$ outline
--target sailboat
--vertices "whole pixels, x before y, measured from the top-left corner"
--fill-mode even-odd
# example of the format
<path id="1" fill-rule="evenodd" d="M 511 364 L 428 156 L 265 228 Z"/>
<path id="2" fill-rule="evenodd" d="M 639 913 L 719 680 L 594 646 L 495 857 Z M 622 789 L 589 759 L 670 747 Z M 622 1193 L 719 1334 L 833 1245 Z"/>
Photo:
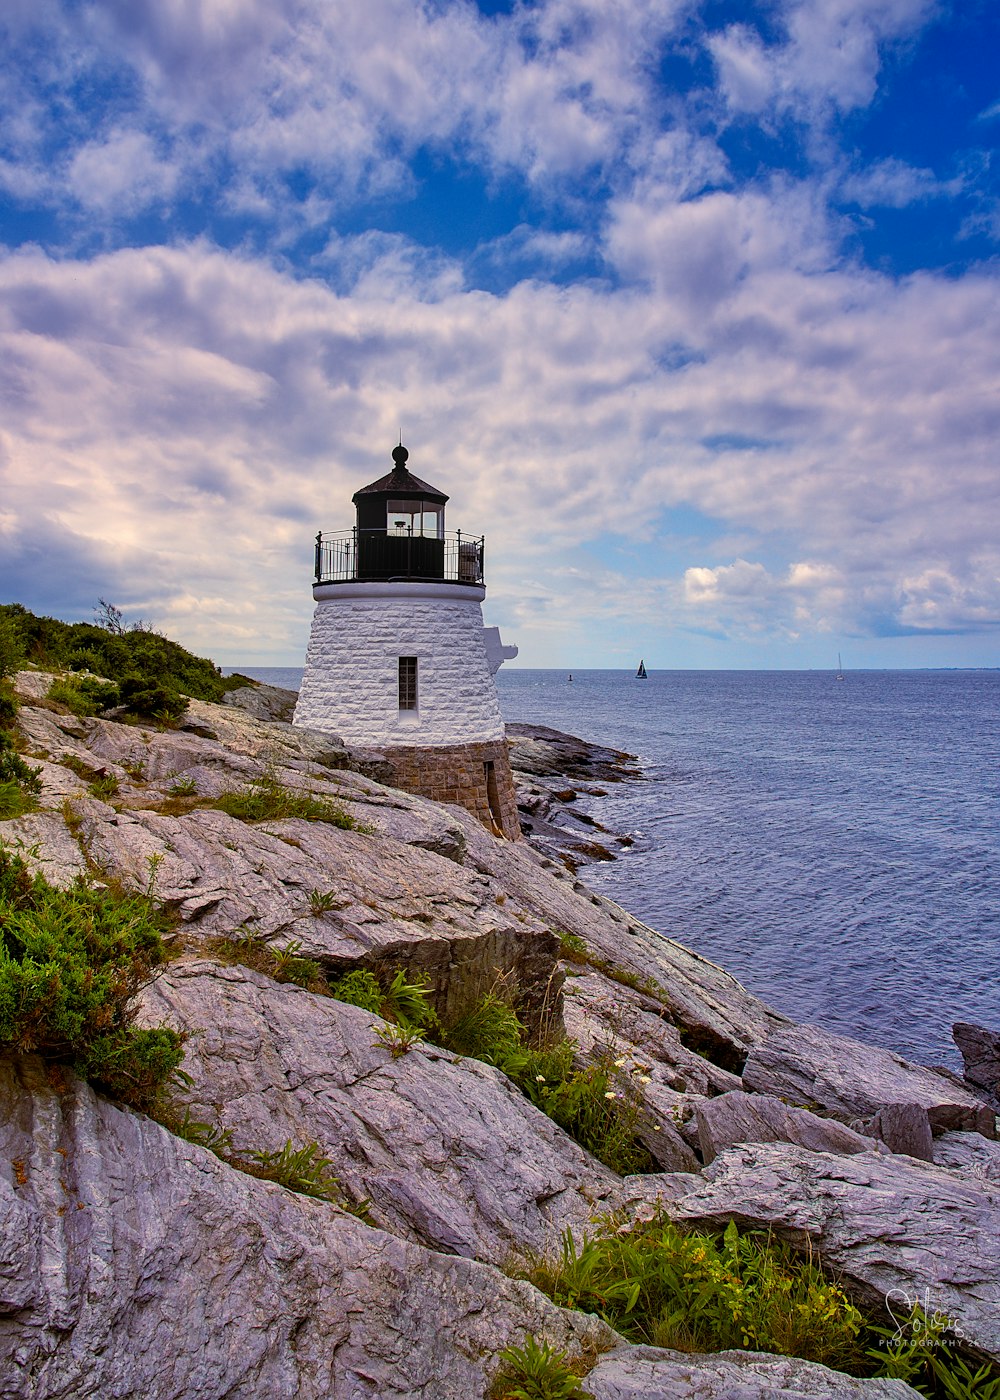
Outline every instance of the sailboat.
<path id="1" fill-rule="evenodd" d="M 640 659 L 639 665 L 636 674 L 636 679 L 647 679 L 647 672 L 644 664 L 644 660 Z"/>
<path id="2" fill-rule="evenodd" d="M 835 679 L 839 682 L 843 682 L 845 678 L 843 672 L 840 652 L 838 652 L 838 662 L 837 671 Z"/>

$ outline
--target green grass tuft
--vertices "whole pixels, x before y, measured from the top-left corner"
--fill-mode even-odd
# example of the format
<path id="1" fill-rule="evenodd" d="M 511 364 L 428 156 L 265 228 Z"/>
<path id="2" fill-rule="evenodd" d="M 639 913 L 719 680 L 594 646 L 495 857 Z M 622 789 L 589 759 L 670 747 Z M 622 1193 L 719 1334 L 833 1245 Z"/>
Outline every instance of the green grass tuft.
<path id="1" fill-rule="evenodd" d="M 286 787 L 271 774 L 266 776 L 242 789 L 221 794 L 212 805 L 239 820 L 254 822 L 292 818 L 323 822 L 348 830 L 367 831 L 349 813 L 333 800 Z"/>

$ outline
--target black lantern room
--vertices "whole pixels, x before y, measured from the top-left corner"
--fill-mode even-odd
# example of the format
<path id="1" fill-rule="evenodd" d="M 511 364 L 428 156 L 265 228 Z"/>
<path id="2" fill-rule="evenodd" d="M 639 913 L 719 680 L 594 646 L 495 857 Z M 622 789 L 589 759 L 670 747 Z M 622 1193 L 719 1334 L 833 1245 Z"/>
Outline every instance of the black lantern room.
<path id="1" fill-rule="evenodd" d="M 351 532 L 316 537 L 316 582 L 379 581 L 435 581 L 470 584 L 482 584 L 484 538 L 445 532 L 445 506 L 448 496 L 411 473 L 406 466 L 409 454 L 401 442 L 392 451 L 393 471 L 357 491 L 352 499 L 357 511 L 356 525 Z"/>
<path id="2" fill-rule="evenodd" d="M 358 550 L 358 578 L 383 579 L 394 577 L 444 579 L 444 507 L 449 497 L 415 476 L 407 469 L 408 451 L 401 443 L 393 451 L 394 471 L 357 491 L 352 498 L 357 510 Z"/>

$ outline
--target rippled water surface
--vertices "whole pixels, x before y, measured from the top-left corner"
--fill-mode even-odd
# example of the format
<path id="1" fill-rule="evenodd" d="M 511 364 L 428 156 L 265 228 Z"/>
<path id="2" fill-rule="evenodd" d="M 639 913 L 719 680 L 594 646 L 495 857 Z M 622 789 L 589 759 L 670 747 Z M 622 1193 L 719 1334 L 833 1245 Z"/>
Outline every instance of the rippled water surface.
<path id="1" fill-rule="evenodd" d="M 609 827 L 636 835 L 636 846 L 614 863 L 587 867 L 581 877 L 650 924 L 725 966 L 756 994 L 791 1016 L 878 1043 L 925 1062 L 958 1063 L 949 1032 L 953 1020 L 972 1020 L 1000 1029 L 1000 672 L 849 672 L 842 684 L 823 672 L 655 672 L 644 682 L 617 672 L 558 673 L 504 668 L 497 679 L 506 719 L 543 723 L 638 754 L 648 780 L 619 786 L 592 809 Z"/>

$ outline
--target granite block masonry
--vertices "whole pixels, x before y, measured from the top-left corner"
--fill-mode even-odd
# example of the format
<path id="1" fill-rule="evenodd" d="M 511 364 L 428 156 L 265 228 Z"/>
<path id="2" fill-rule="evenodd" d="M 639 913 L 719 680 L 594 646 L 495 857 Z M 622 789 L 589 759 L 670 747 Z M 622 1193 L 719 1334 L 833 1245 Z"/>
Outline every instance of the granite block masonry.
<path id="1" fill-rule="evenodd" d="M 399 786 L 416 794 L 464 806 L 495 832 L 515 841 L 521 835 L 494 673 L 518 649 L 502 645 L 496 628 L 485 628 L 482 615 L 484 538 L 444 530 L 444 505 L 449 497 L 407 471 L 408 452 L 401 444 L 393 450 L 394 471 L 354 493 L 358 521 L 352 530 L 317 537 L 313 594 L 316 605 L 294 724 L 341 735 L 348 744 L 379 748 L 392 766 Z"/>

